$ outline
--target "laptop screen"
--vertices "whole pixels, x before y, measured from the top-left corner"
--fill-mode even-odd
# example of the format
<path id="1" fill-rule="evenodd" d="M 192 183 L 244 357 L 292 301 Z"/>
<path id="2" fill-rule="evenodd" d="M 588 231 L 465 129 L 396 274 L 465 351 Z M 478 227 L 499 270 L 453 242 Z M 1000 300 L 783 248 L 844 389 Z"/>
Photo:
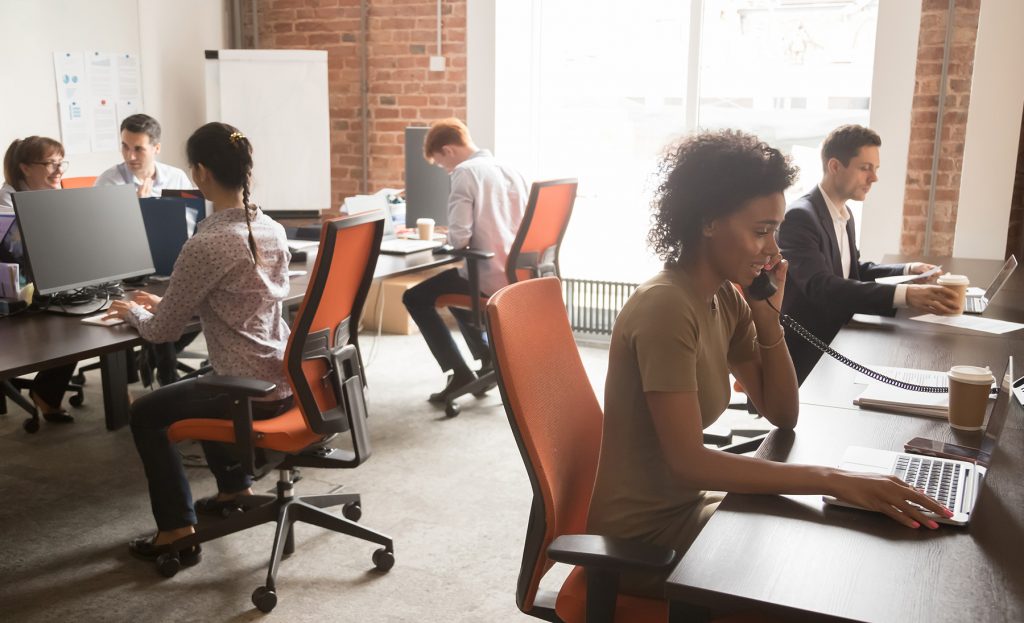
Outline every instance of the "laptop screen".
<path id="1" fill-rule="evenodd" d="M 1009 278 L 1017 266 L 1017 261 L 1015 256 L 1011 255 L 1004 264 L 1002 268 L 991 283 L 985 293 L 985 299 L 991 301 Z"/>
<path id="2" fill-rule="evenodd" d="M 999 382 L 997 397 L 986 426 L 979 450 L 978 463 L 986 467 L 989 465 L 1000 434 L 1004 426 L 1009 410 L 1013 379 L 1013 357 L 1009 356 L 1004 376 L 997 378 Z"/>

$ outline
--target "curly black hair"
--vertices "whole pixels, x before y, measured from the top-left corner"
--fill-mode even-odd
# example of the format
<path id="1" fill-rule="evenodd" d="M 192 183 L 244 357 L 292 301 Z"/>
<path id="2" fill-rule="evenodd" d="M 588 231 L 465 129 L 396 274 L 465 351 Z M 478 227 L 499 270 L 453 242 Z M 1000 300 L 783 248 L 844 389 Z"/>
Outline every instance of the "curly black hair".
<path id="1" fill-rule="evenodd" d="M 747 201 L 756 197 L 782 192 L 794 183 L 797 171 L 788 158 L 753 135 L 735 130 L 721 130 L 701 133 L 685 139 L 669 151 L 661 163 L 659 173 L 662 180 L 652 202 L 652 226 L 648 235 L 648 243 L 661 260 L 670 264 L 679 262 L 684 252 L 699 241 L 704 224 L 737 211 Z"/>

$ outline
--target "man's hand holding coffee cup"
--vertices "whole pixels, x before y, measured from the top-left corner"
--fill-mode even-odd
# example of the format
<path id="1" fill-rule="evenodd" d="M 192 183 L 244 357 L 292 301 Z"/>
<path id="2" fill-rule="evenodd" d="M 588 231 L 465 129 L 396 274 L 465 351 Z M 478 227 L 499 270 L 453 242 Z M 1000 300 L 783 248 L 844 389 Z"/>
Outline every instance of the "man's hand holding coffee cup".
<path id="1" fill-rule="evenodd" d="M 957 292 L 949 288 L 937 285 L 907 285 L 906 302 L 909 307 L 926 312 L 941 315 L 953 315 L 961 312 L 961 299 Z"/>

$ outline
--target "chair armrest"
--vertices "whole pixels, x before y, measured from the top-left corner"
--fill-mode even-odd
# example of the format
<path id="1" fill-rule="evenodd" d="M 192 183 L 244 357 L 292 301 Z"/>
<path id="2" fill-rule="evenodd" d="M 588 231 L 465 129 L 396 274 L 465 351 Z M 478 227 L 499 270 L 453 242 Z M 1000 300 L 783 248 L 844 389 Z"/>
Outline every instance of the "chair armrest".
<path id="1" fill-rule="evenodd" d="M 667 568 L 675 561 L 676 553 L 673 549 L 632 540 L 583 534 L 585 535 L 563 535 L 555 539 L 549 546 L 547 552 L 549 558 L 554 561 L 591 568 L 615 570 L 640 569 L 655 570 Z"/>
<path id="2" fill-rule="evenodd" d="M 276 389 L 276 384 L 252 378 L 214 375 L 209 374 L 199 378 L 197 383 L 202 386 L 248 397 L 265 397 Z"/>
<path id="3" fill-rule="evenodd" d="M 452 256 L 473 260 L 487 260 L 492 258 L 496 255 L 494 252 L 471 248 L 464 248 L 460 249 L 454 249 L 449 252 Z"/>

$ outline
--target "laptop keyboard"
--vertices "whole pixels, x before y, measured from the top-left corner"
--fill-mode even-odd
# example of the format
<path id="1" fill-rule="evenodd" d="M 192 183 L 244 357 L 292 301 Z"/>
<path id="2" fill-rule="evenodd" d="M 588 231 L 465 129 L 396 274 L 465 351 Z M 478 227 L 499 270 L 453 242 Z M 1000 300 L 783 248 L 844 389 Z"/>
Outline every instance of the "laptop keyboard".
<path id="1" fill-rule="evenodd" d="M 968 297 L 965 302 L 965 311 L 969 312 L 980 313 L 984 311 L 983 306 L 983 299 L 980 297 Z"/>
<path id="2" fill-rule="evenodd" d="M 948 508 L 952 508 L 956 500 L 956 494 L 959 485 L 960 471 L 954 463 L 922 457 L 901 456 L 897 461 L 895 469 L 895 475 L 911 486 L 923 492 Z"/>

